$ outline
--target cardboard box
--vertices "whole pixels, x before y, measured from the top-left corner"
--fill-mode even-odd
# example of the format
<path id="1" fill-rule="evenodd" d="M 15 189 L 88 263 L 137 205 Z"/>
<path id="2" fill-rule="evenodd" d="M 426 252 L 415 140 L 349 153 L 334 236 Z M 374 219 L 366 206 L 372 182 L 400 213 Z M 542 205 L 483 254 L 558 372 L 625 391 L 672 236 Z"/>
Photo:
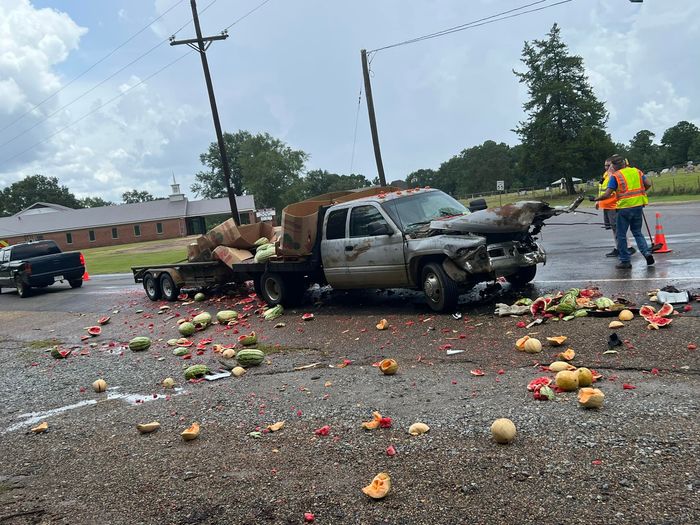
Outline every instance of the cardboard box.
<path id="1" fill-rule="evenodd" d="M 223 246 L 217 246 L 213 252 L 213 258 L 218 259 L 225 263 L 228 267 L 246 260 L 253 258 L 253 254 L 247 250 L 240 249 Z"/>
<path id="2" fill-rule="evenodd" d="M 282 218 L 282 236 L 280 240 L 280 254 L 287 255 L 296 255 L 300 256 L 309 255 L 312 250 L 316 239 L 317 231 L 318 211 L 321 206 L 329 204 L 329 202 L 319 201 L 304 201 L 299 203 L 291 204 L 283 209 Z"/>
<path id="3" fill-rule="evenodd" d="M 207 232 L 206 236 L 211 244 L 212 249 L 218 246 L 227 246 L 232 247 L 234 242 L 240 235 L 238 228 L 232 218 L 230 218 Z"/>
<path id="4" fill-rule="evenodd" d="M 234 248 L 245 249 L 250 249 L 255 247 L 255 241 L 263 237 L 267 238 L 268 240 L 272 241 L 274 237 L 274 227 L 267 222 L 260 222 L 251 224 L 238 226 L 238 235 L 232 243 L 227 245 Z"/>
<path id="5" fill-rule="evenodd" d="M 212 252 L 208 247 L 202 250 L 197 242 L 193 242 L 188 245 L 188 256 L 187 258 L 189 262 L 199 262 L 210 261 L 212 258 Z"/>
<path id="6" fill-rule="evenodd" d="M 196 244 L 198 245 L 200 252 L 207 250 L 212 250 L 216 246 L 211 243 L 211 242 L 208 237 L 204 236 L 205 235 L 200 235 L 196 240 Z"/>

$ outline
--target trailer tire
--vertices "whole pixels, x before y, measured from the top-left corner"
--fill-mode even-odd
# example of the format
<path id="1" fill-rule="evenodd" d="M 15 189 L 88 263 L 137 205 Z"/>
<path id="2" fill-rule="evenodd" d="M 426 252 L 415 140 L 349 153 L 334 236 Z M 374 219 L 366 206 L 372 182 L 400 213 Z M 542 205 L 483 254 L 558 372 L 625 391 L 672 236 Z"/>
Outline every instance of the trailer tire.
<path id="1" fill-rule="evenodd" d="M 143 285 L 145 292 L 147 296 L 150 300 L 155 301 L 160 300 L 162 292 L 158 281 L 153 274 L 147 273 L 143 278 Z"/>
<path id="2" fill-rule="evenodd" d="M 180 289 L 177 285 L 172 277 L 169 273 L 163 273 L 160 277 L 160 289 L 162 293 L 162 297 L 168 301 L 176 301 L 180 293 Z"/>
<path id="3" fill-rule="evenodd" d="M 421 273 L 421 278 L 422 288 L 429 306 L 433 310 L 439 312 L 445 312 L 454 311 L 457 307 L 459 296 L 459 290 L 457 285 L 447 274 L 440 263 L 432 262 L 424 266 Z"/>

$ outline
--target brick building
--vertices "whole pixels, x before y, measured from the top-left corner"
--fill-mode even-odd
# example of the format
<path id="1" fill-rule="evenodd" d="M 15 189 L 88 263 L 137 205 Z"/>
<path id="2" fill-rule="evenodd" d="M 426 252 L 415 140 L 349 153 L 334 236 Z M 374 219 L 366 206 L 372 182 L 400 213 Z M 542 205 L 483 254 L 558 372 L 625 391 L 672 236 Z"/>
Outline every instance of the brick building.
<path id="1" fill-rule="evenodd" d="M 181 237 L 203 233 L 208 229 L 207 218 L 215 218 L 223 220 L 231 214 L 228 198 L 190 201 L 181 193 L 177 184 L 172 184 L 172 193 L 168 198 L 149 202 L 82 209 L 74 209 L 55 204 L 38 202 L 10 217 L 0 218 L 0 240 L 13 244 L 30 240 L 49 239 L 56 241 L 63 251 L 78 250 L 89 248 Z M 244 195 L 235 197 L 242 224 L 256 222 L 254 196 Z"/>

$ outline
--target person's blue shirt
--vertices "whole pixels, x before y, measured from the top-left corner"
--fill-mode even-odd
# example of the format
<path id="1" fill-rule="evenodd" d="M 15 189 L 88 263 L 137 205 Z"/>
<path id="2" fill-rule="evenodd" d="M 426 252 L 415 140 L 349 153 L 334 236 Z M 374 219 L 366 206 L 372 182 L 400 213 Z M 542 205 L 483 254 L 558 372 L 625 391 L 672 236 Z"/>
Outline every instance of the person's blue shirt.
<path id="1" fill-rule="evenodd" d="M 607 188 L 610 189 L 615 190 L 618 188 L 617 179 L 613 176 L 611 175 L 609 179 L 608 185 Z M 646 181 L 646 175 L 642 174 L 642 183 L 643 185 Z"/>

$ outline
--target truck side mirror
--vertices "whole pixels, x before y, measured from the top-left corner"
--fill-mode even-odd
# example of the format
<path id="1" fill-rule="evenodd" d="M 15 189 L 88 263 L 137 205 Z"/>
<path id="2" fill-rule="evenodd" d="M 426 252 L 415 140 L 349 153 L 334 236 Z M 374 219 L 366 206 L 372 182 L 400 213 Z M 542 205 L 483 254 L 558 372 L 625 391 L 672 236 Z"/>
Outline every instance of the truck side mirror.
<path id="1" fill-rule="evenodd" d="M 368 225 L 368 233 L 372 236 L 387 235 L 391 236 L 394 232 L 392 228 L 385 222 L 373 222 Z"/>

